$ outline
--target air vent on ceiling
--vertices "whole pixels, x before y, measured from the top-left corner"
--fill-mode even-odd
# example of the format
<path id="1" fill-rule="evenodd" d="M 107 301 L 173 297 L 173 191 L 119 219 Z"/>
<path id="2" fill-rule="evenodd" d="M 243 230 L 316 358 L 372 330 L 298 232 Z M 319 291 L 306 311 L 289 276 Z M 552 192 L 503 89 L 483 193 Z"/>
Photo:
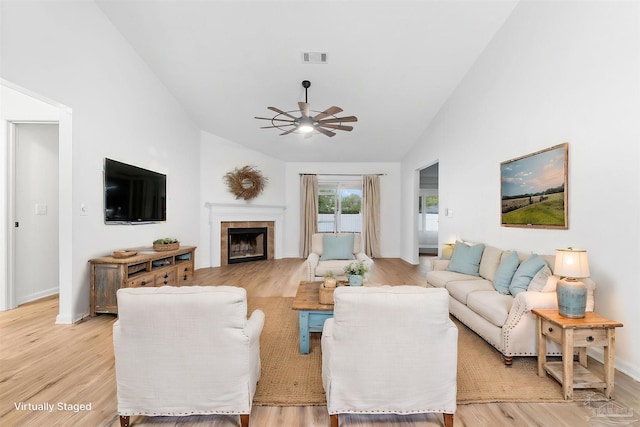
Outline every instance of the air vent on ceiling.
<path id="1" fill-rule="evenodd" d="M 302 52 L 302 62 L 305 64 L 326 64 L 327 62 L 328 54 L 325 52 Z"/>

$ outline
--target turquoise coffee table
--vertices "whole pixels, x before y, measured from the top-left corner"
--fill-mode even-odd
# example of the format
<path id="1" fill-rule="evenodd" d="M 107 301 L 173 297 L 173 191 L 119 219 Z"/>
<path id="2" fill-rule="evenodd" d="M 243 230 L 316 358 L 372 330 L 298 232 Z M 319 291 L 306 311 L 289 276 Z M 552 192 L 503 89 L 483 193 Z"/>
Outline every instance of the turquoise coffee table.
<path id="1" fill-rule="evenodd" d="M 300 354 L 308 354 L 310 350 L 309 334 L 312 332 L 322 332 L 324 321 L 329 318 L 333 317 L 333 304 L 319 304 L 319 288 L 322 282 L 308 282 L 304 281 L 300 283 L 295 299 L 293 302 L 292 308 L 299 311 L 299 324 Z"/>

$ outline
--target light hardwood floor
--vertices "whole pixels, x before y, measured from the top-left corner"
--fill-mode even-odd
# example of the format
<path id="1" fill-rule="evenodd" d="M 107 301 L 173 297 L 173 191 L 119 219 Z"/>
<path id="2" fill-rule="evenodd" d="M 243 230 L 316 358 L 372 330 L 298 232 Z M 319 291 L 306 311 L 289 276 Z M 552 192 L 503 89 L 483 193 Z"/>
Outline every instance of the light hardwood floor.
<path id="1" fill-rule="evenodd" d="M 72 325 L 54 325 L 58 309 L 58 297 L 49 297 L 0 314 L 0 426 L 118 426 L 113 352 L 111 330 L 115 315 L 99 315 Z M 640 425 L 627 419 L 586 419 L 594 414 L 593 409 L 581 403 L 530 404 L 494 403 L 484 404 L 458 405 L 454 426 L 605 426 L 616 420 L 616 425 Z M 305 275 L 305 265 L 302 259 L 283 259 L 196 270 L 193 284 L 207 285 L 225 284 L 245 287 L 250 296 L 294 296 L 299 282 Z M 329 426 L 329 419 L 325 406 L 291 407 L 254 407 L 251 414 L 251 427 L 310 426 Z M 397 259 L 378 259 L 370 274 L 370 282 L 390 284 L 425 284 L 426 264 L 414 266 Z M 405 426 L 443 426 L 442 415 L 427 414 L 412 416 L 341 416 L 342 427 Z M 239 418 L 231 416 L 194 416 L 190 417 L 131 417 L 132 426 L 198 426 L 229 427 L 239 425 Z M 615 401 L 633 410 L 638 420 L 640 411 L 640 384 L 620 372 L 615 373 Z M 29 404 L 54 404 L 53 412 L 15 408 L 22 402 Z M 75 412 L 61 409 L 58 404 L 91 404 L 91 410 Z M 591 366 L 601 370 L 601 364 L 590 359 Z"/>

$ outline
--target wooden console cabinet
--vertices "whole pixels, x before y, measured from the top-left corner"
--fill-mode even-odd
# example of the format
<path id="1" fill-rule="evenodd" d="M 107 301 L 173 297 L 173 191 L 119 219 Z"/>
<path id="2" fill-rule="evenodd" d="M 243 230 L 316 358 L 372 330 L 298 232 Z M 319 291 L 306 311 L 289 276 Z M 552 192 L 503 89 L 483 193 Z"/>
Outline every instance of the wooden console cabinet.
<path id="1" fill-rule="evenodd" d="M 91 282 L 90 315 L 94 317 L 96 313 L 110 313 L 117 314 L 116 292 L 119 288 L 134 287 L 178 286 L 193 278 L 194 270 L 194 261 L 196 246 L 182 246 L 175 250 L 167 251 L 155 251 L 151 248 L 139 248 L 136 255 L 126 258 L 116 258 L 108 256 L 91 259 Z"/>

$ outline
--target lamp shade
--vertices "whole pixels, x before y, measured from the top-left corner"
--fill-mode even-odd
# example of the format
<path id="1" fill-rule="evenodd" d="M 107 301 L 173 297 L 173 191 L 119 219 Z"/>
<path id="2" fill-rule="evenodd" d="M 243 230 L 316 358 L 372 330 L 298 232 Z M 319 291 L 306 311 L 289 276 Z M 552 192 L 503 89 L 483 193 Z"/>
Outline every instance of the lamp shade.
<path id="1" fill-rule="evenodd" d="M 554 273 L 560 276 L 570 278 L 582 278 L 589 277 L 590 273 L 588 264 L 587 251 L 582 249 L 566 248 L 568 249 L 557 249 L 556 252 Z"/>

